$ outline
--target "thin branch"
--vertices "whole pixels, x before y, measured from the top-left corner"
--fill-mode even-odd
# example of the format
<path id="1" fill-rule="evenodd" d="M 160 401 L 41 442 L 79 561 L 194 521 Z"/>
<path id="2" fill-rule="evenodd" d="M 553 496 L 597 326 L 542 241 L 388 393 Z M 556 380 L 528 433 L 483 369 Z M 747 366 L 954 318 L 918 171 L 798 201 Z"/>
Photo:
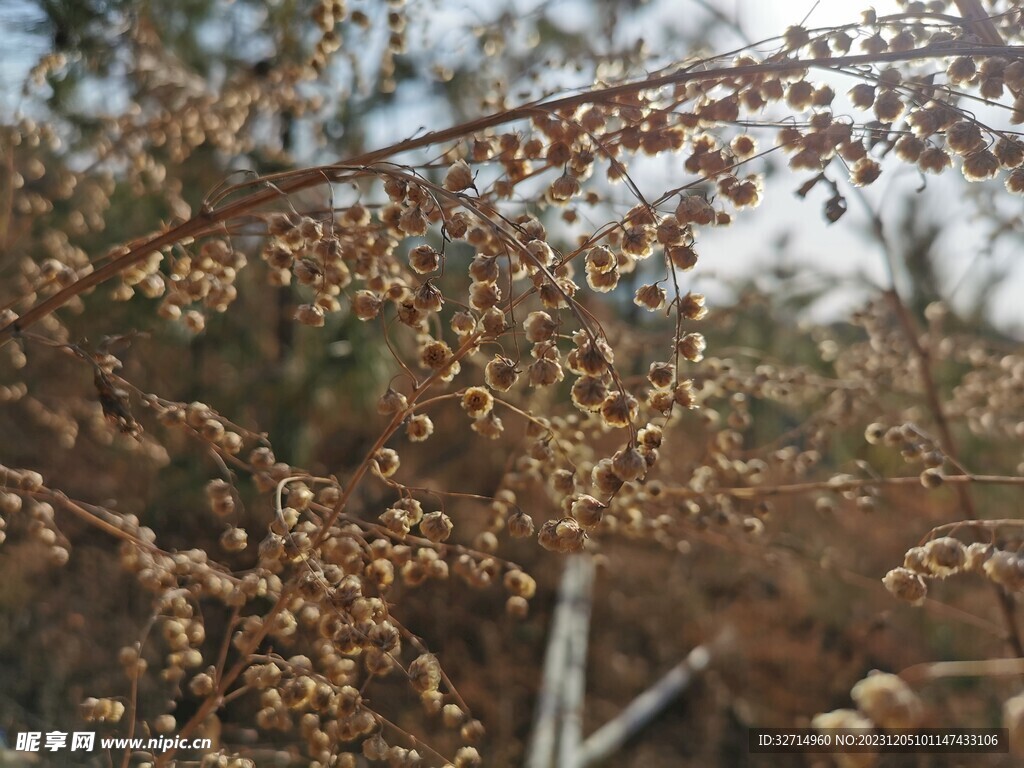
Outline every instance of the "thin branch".
<path id="1" fill-rule="evenodd" d="M 697 646 L 677 665 L 653 685 L 637 696 L 613 719 L 602 726 L 584 741 L 573 768 L 583 768 L 609 758 L 617 752 L 626 741 L 641 731 L 662 711 L 685 691 L 697 676 L 709 667 L 714 656 L 714 644 Z"/>
<path id="2" fill-rule="evenodd" d="M 572 599 L 567 605 L 569 616 L 569 631 L 567 639 L 567 657 L 562 689 L 562 716 L 557 765 L 562 766 L 578 766 L 580 746 L 582 742 L 583 712 L 585 698 L 587 653 L 593 592 L 594 567 L 593 558 L 587 554 L 571 556 L 566 567 L 574 579 Z"/>
<path id="3" fill-rule="evenodd" d="M 578 626 L 578 619 L 574 620 L 575 604 L 584 600 L 587 604 L 587 614 L 589 618 L 590 576 L 581 576 L 581 569 L 593 568 L 593 564 L 579 566 L 577 560 L 590 559 L 587 555 L 569 558 L 565 565 L 553 614 L 543 668 L 540 691 L 535 708 L 535 719 L 524 765 L 528 768 L 553 768 L 553 759 L 558 742 L 559 730 L 565 706 L 566 691 L 570 684 L 578 687 L 580 671 L 570 672 L 569 668 L 573 646 L 571 635 Z M 578 647 L 574 663 L 579 663 Z"/>

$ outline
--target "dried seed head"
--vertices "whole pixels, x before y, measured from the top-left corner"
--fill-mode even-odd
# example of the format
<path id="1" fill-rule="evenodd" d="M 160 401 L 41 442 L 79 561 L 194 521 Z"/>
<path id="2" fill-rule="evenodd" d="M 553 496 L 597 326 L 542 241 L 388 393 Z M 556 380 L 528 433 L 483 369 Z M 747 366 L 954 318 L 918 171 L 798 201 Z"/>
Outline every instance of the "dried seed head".
<path id="1" fill-rule="evenodd" d="M 976 67 L 973 57 L 965 56 L 958 56 L 953 59 L 947 67 L 947 76 L 952 84 L 958 85 L 968 82 L 976 73 Z"/>
<path id="2" fill-rule="evenodd" d="M 420 530 L 424 537 L 435 543 L 439 543 L 448 539 L 453 529 L 453 524 L 448 516 L 444 513 L 440 511 L 435 511 L 425 515 L 420 523 Z"/>
<path id="3" fill-rule="evenodd" d="M 886 123 L 896 122 L 903 113 L 905 106 L 902 100 L 896 91 L 889 89 L 885 89 L 876 98 L 874 104 L 874 112 L 879 121 Z"/>
<path id="4" fill-rule="evenodd" d="M 322 327 L 325 323 L 324 311 L 321 307 L 315 304 L 301 304 L 297 309 L 294 316 L 296 320 L 305 325 L 313 327 Z"/>
<path id="5" fill-rule="evenodd" d="M 671 363 L 663 362 L 651 362 L 647 377 L 651 384 L 660 389 L 666 389 L 671 386 L 675 378 L 675 367 Z"/>
<path id="6" fill-rule="evenodd" d="M 577 178 L 567 170 L 565 173 L 553 181 L 548 190 L 546 195 L 549 201 L 556 203 L 563 204 L 568 202 L 580 192 L 580 184 Z"/>
<path id="7" fill-rule="evenodd" d="M 617 269 L 617 258 L 612 250 L 606 246 L 602 245 L 598 245 L 589 250 L 585 258 L 586 269 L 588 273 L 604 273 L 611 272 Z"/>
<path id="8" fill-rule="evenodd" d="M 374 455 L 373 462 L 374 471 L 384 478 L 391 477 L 398 469 L 400 465 L 400 460 L 397 452 L 389 448 L 383 448 Z"/>
<path id="9" fill-rule="evenodd" d="M 417 205 L 405 209 L 399 217 L 398 224 L 400 230 L 405 234 L 411 236 L 422 236 L 427 233 L 429 222 L 420 207 Z"/>
<path id="10" fill-rule="evenodd" d="M 563 380 L 564 373 L 559 362 L 548 357 L 543 357 L 529 366 L 528 373 L 528 378 L 530 386 L 549 386 L 554 384 Z"/>
<path id="11" fill-rule="evenodd" d="M 510 617 L 517 620 L 523 620 L 529 615 L 529 602 L 525 598 L 513 595 L 508 598 L 505 604 L 506 614 Z"/>
<path id="12" fill-rule="evenodd" d="M 591 529 L 599 525 L 603 517 L 606 506 L 597 499 L 588 495 L 580 495 L 573 500 L 571 504 L 571 512 L 574 519 L 585 529 Z"/>
<path id="13" fill-rule="evenodd" d="M 535 594 L 536 590 L 536 583 L 533 577 L 518 569 L 513 569 L 506 572 L 503 581 L 505 588 L 512 594 L 528 599 L 532 598 Z"/>
<path id="14" fill-rule="evenodd" d="M 457 192 L 464 190 L 473 186 L 474 182 L 472 171 L 468 164 L 463 160 L 459 160 L 450 166 L 444 178 L 443 185 L 447 190 Z"/>
<path id="15" fill-rule="evenodd" d="M 646 474 L 648 467 L 644 457 L 636 448 L 628 447 L 617 452 L 612 459 L 612 468 L 615 474 L 624 482 L 629 482 L 640 479 Z"/>
<path id="16" fill-rule="evenodd" d="M 624 483 L 615 472 L 611 459 L 603 459 L 593 466 L 591 474 L 591 481 L 592 485 L 597 492 L 610 496 L 617 493 Z"/>
<path id="17" fill-rule="evenodd" d="M 412 249 L 409 254 L 409 262 L 412 269 L 419 274 L 428 274 L 440 268 L 441 254 L 428 244 L 421 244 Z"/>
<path id="18" fill-rule="evenodd" d="M 352 309 L 357 318 L 364 321 L 374 319 L 379 313 L 382 305 L 382 301 L 377 295 L 370 291 L 364 290 L 356 291 L 356 293 L 352 300 Z"/>
<path id="19" fill-rule="evenodd" d="M 691 409 L 696 408 L 698 404 L 697 402 L 692 380 L 687 379 L 679 382 L 672 391 L 673 398 L 675 403 L 684 408 Z"/>
<path id="20" fill-rule="evenodd" d="M 942 472 L 939 468 L 933 467 L 924 470 L 920 475 L 920 483 L 926 488 L 932 489 L 940 487 L 944 481 L 944 476 Z"/>
<path id="21" fill-rule="evenodd" d="M 440 311 L 444 303 L 444 297 L 440 290 L 429 281 L 427 281 L 417 288 L 413 295 L 413 302 L 415 307 L 420 310 L 426 312 L 435 312 Z"/>
<path id="22" fill-rule="evenodd" d="M 479 434 L 490 439 L 495 440 L 501 436 L 504 430 L 502 421 L 493 410 L 482 418 L 475 420 L 471 426 L 472 429 Z"/>
<path id="23" fill-rule="evenodd" d="M 984 573 L 990 580 L 1012 592 L 1024 589 L 1024 560 L 1015 554 L 1001 550 L 992 553 L 984 563 L 983 568 Z"/>
<path id="24" fill-rule="evenodd" d="M 388 415 L 403 411 L 408 407 L 408 402 L 406 396 L 390 388 L 379 398 L 377 405 L 377 412 L 382 415 Z"/>
<path id="25" fill-rule="evenodd" d="M 514 362 L 509 359 L 499 355 L 490 361 L 485 368 L 485 383 L 492 389 L 503 392 L 509 390 L 515 383 L 518 378 L 519 373 Z"/>
<path id="26" fill-rule="evenodd" d="M 617 287 L 620 277 L 619 271 L 615 269 L 605 272 L 592 271 L 589 268 L 586 273 L 586 278 L 588 286 L 594 291 L 600 293 L 609 293 Z"/>
<path id="27" fill-rule="evenodd" d="M 473 282 L 470 287 L 470 302 L 474 309 L 484 311 L 496 305 L 501 299 L 501 290 L 496 283 L 488 282 Z"/>
<path id="28" fill-rule="evenodd" d="M 826 731 L 834 729 L 852 729 L 865 730 L 874 729 L 874 723 L 860 712 L 850 709 L 841 709 L 815 715 L 811 723 L 813 728 Z M 854 767 L 853 763 L 850 768 Z"/>
<path id="29" fill-rule="evenodd" d="M 682 271 L 688 271 L 692 269 L 696 266 L 698 258 L 696 253 L 691 247 L 683 245 L 666 247 L 666 254 L 674 267 Z"/>
<path id="30" fill-rule="evenodd" d="M 533 343 L 539 343 L 549 341 L 557 330 L 558 325 L 547 312 L 539 311 L 534 311 L 527 316 L 523 324 L 527 340 Z"/>
<path id="31" fill-rule="evenodd" d="M 410 682 L 415 690 L 421 694 L 437 690 L 441 681 L 440 666 L 436 657 L 431 654 L 422 654 L 412 661 L 409 666 L 408 671 Z"/>
<path id="32" fill-rule="evenodd" d="M 484 312 L 479 324 L 487 334 L 494 337 L 499 336 L 504 333 L 507 328 L 504 314 L 499 308 L 492 306 Z"/>
<path id="33" fill-rule="evenodd" d="M 650 311 L 656 311 L 661 309 L 665 306 L 666 298 L 666 291 L 656 284 L 646 284 L 637 289 L 634 299 L 634 304 Z"/>
<path id="34" fill-rule="evenodd" d="M 477 255 L 470 264 L 469 273 L 474 281 L 482 283 L 494 283 L 499 279 L 500 272 L 496 257 L 481 255 Z"/>
<path id="35" fill-rule="evenodd" d="M 473 333 L 476 329 L 476 320 L 472 314 L 468 312 L 462 311 L 454 314 L 451 321 L 451 328 L 458 336 L 465 336 Z"/>
<path id="36" fill-rule="evenodd" d="M 477 749 L 473 747 L 462 747 L 456 753 L 454 759 L 454 768 L 479 768 L 482 764 L 482 759 Z"/>
<path id="37" fill-rule="evenodd" d="M 951 575 L 958 572 L 964 567 L 966 560 L 966 551 L 964 545 L 958 539 L 950 537 L 941 537 L 928 542 L 924 546 L 924 559 L 930 572 L 940 577 Z"/>
<path id="38" fill-rule="evenodd" d="M 866 427 L 864 435 L 867 442 L 874 445 L 882 443 L 887 430 L 886 425 L 876 422 L 870 424 Z"/>
<path id="39" fill-rule="evenodd" d="M 1024 163 L 1024 145 L 1019 141 L 1008 137 L 1000 139 L 995 148 L 994 153 L 1003 168 L 1016 168 L 1020 166 Z"/>
<path id="40" fill-rule="evenodd" d="M 874 182 L 881 175 L 881 167 L 879 163 L 867 157 L 863 157 L 856 161 L 852 169 L 850 175 L 852 183 L 856 186 L 865 186 Z"/>
<path id="41" fill-rule="evenodd" d="M 685 359 L 691 362 L 698 362 L 702 360 L 704 356 L 703 354 L 706 348 L 706 342 L 704 336 L 699 333 L 688 333 L 679 338 L 676 347 L 677 353 Z"/>
<path id="42" fill-rule="evenodd" d="M 978 124 L 970 120 L 961 120 L 952 124 L 946 131 L 946 142 L 948 147 L 955 152 L 962 155 L 967 155 L 984 148 L 985 142 Z"/>
<path id="43" fill-rule="evenodd" d="M 921 154 L 926 147 L 925 143 L 919 138 L 910 134 L 906 134 L 897 141 L 895 146 L 895 150 L 898 157 L 905 162 L 910 163 L 916 163 L 919 159 Z"/>
<path id="44" fill-rule="evenodd" d="M 951 166 L 952 162 L 949 154 L 937 147 L 929 147 L 922 152 L 918 160 L 918 166 L 922 171 L 936 174 L 940 174 Z"/>
<path id="45" fill-rule="evenodd" d="M 916 573 L 928 576 L 933 575 L 931 571 L 925 556 L 925 549 L 922 547 L 914 547 L 906 551 L 904 558 L 904 567 Z"/>
<path id="46" fill-rule="evenodd" d="M 521 510 L 516 508 L 509 517 L 507 524 L 510 535 L 516 538 L 525 538 L 533 535 L 534 529 L 534 524 L 532 518 Z"/>
<path id="47" fill-rule="evenodd" d="M 996 550 L 991 544 L 976 542 L 967 546 L 965 556 L 964 570 L 975 573 L 982 573 L 984 564 Z"/>
<path id="48" fill-rule="evenodd" d="M 558 493 L 564 496 L 572 495 L 576 489 L 576 478 L 575 471 L 564 469 L 558 469 L 551 473 L 550 480 L 552 488 Z"/>
<path id="49" fill-rule="evenodd" d="M 420 362 L 426 368 L 434 370 L 439 370 L 447 368 L 453 356 L 452 350 L 446 342 L 434 340 L 428 343 L 421 349 L 420 356 Z"/>
<path id="50" fill-rule="evenodd" d="M 416 414 L 409 419 L 406 426 L 406 433 L 411 442 L 422 442 L 426 440 L 433 434 L 434 428 L 433 422 L 427 414 Z"/>
<path id="51" fill-rule="evenodd" d="M 993 153 L 987 150 L 983 150 L 965 157 L 962 163 L 962 172 L 966 180 L 973 182 L 994 178 L 998 174 L 1000 167 L 999 161 Z"/>
<path id="52" fill-rule="evenodd" d="M 688 195 L 682 197 L 675 211 L 676 218 L 682 224 L 692 223 L 699 225 L 707 225 L 713 223 L 715 219 L 715 212 L 712 206 L 700 195 Z"/>
<path id="53" fill-rule="evenodd" d="M 883 583 L 887 590 L 896 597 L 916 605 L 922 604 L 927 594 L 927 587 L 923 578 L 912 570 L 905 568 L 896 568 L 889 571 L 883 579 Z"/>
<path id="54" fill-rule="evenodd" d="M 586 535 L 574 518 L 563 518 L 559 520 L 549 520 L 543 524 L 538 534 L 538 543 L 547 550 L 563 553 L 577 552 L 582 551 L 585 545 Z"/>
<path id="55" fill-rule="evenodd" d="M 648 424 L 638 432 L 637 439 L 638 444 L 644 448 L 649 449 L 655 449 L 661 447 L 663 436 L 663 431 L 660 426 L 653 424 Z"/>
<path id="56" fill-rule="evenodd" d="M 1024 168 L 1017 168 L 1007 175 L 1005 182 L 1005 186 L 1008 191 L 1014 194 L 1024 194 Z"/>
<path id="57" fill-rule="evenodd" d="M 574 405 L 579 409 L 585 411 L 597 411 L 607 396 L 607 388 L 602 379 L 588 376 L 580 376 L 573 385 L 571 392 L 571 398 Z"/>
<path id="58" fill-rule="evenodd" d="M 245 530 L 241 528 L 229 528 L 220 536 L 220 545 L 225 551 L 232 552 L 239 552 L 244 550 L 247 545 L 247 534 Z"/>
<path id="59" fill-rule="evenodd" d="M 475 419 L 482 417 L 490 412 L 494 404 L 494 398 L 488 390 L 482 387 L 470 387 L 464 393 L 461 401 L 461 405 L 468 415 Z"/>
<path id="60" fill-rule="evenodd" d="M 901 678 L 893 674 L 877 672 L 872 672 L 868 677 L 858 682 L 851 691 L 851 696 L 859 709 L 875 723 L 885 728 L 914 728 L 920 723 L 923 713 L 923 707 L 917 696 Z"/>
<path id="61" fill-rule="evenodd" d="M 866 109 L 870 108 L 873 104 L 875 99 L 875 87 L 867 83 L 860 83 L 853 86 L 848 92 L 848 97 L 855 108 Z"/>

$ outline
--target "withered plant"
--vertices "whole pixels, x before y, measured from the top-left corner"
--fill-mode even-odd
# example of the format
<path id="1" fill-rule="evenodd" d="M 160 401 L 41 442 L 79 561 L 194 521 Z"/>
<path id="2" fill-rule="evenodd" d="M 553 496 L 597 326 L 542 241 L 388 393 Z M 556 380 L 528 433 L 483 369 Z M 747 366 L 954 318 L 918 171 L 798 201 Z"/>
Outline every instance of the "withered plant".
<path id="1" fill-rule="evenodd" d="M 770 194 L 798 193 L 811 213 L 839 226 L 868 224 L 876 249 L 896 264 L 899 250 L 863 188 L 881 185 L 901 166 L 930 177 L 955 173 L 989 191 L 963 199 L 996 222 L 994 238 L 1019 238 L 1021 220 L 1002 199 L 1024 193 L 1024 11 L 1012 0 L 903 1 L 891 16 L 868 11 L 842 27 L 790 26 L 783 36 L 722 52 L 598 44 L 539 67 L 529 52 L 542 43 L 537 19 L 438 23 L 434 4 L 352 4 L 331 0 L 288 15 L 276 4 L 257 3 L 273 55 L 205 70 L 175 53 L 158 10 L 145 5 L 65 29 L 31 72 L 16 113 L 3 116 L 0 196 L 3 471 L 0 526 L 10 611 L 36 611 L 56 634 L 86 627 L 76 661 L 106 669 L 93 677 L 57 662 L 9 690 L 23 702 L 63 701 L 105 735 L 213 737 L 217 748 L 202 755 L 169 750 L 141 757 L 147 764 L 257 765 L 271 753 L 311 766 L 514 764 L 514 750 L 488 759 L 487 722 L 448 674 L 450 650 L 420 638 L 430 623 L 419 595 L 439 584 L 452 603 L 500 594 L 508 618 L 499 635 L 510 646 L 556 556 L 600 556 L 611 580 L 643 567 L 645 549 L 684 557 L 698 547 L 756 564 L 818 569 L 865 590 L 883 582 L 891 594 L 1006 641 L 954 671 L 937 664 L 868 676 L 852 688 L 853 708 L 818 717 L 817 724 L 921 725 L 932 713 L 912 687 L 948 673 L 990 677 L 1023 670 L 997 656 L 1024 657 L 1015 606 L 1024 585 L 1021 525 L 1012 502 L 1023 486 L 1024 359 L 1011 339 L 960 317 L 937 295 L 920 314 L 894 284 L 885 286 L 845 325 L 801 330 L 766 309 L 782 345 L 741 343 L 761 296 L 716 311 L 694 281 L 705 263 L 726 257 L 704 244 Z M 403 62 L 414 62 L 453 87 L 451 118 L 383 148 L 353 110 L 400 91 Z M 122 94 L 89 114 L 57 112 L 61 91 L 72 76 L 102 78 L 104 49 L 127 62 Z M 21 596 L 55 566 L 74 570 L 82 603 L 34 605 Z M 977 575 L 970 597 L 998 608 L 998 623 L 941 599 L 952 576 Z M 461 34 L 490 58 L 467 67 L 444 58 Z M 856 564 L 879 541 L 907 550 L 904 563 Z M 997 687 L 1011 729 L 1024 730 L 1022 700 Z M 655 161 L 672 172 L 668 188 L 651 189 L 639 167 Z M 45 657 L 70 653 L 57 639 L 36 636 Z M 424 62 L 406 53 L 425 36 L 433 57 Z M 680 585 L 665 582 L 657 595 L 666 611 Z M 10 709 L 13 730 L 33 730 L 33 720 Z M 335 130 L 344 133 L 350 151 L 337 157 Z M 802 716 L 833 705 L 824 694 Z M 825 548 L 829 530 L 847 534 Z"/>

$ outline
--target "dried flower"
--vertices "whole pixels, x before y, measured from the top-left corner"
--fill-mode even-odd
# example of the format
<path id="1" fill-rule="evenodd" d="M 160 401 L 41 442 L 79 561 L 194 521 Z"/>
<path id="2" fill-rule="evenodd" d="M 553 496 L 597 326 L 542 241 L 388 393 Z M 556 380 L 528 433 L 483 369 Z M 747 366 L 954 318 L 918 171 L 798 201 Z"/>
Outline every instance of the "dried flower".
<path id="1" fill-rule="evenodd" d="M 325 324 L 324 312 L 322 308 L 315 304 L 302 304 L 297 309 L 295 313 L 295 319 L 305 325 L 313 327 L 321 327 Z"/>
<path id="2" fill-rule="evenodd" d="M 665 306 L 666 296 L 666 291 L 656 284 L 650 284 L 644 285 L 637 289 L 634 299 L 634 304 L 650 311 L 656 311 L 661 309 Z"/>
<path id="3" fill-rule="evenodd" d="M 885 728 L 912 728 L 919 725 L 923 714 L 922 704 L 916 695 L 902 679 L 895 675 L 874 671 L 855 685 L 851 692 L 851 696 L 859 709 L 875 723 Z"/>
<path id="4" fill-rule="evenodd" d="M 913 571 L 906 568 L 896 568 L 889 571 L 883 579 L 883 583 L 887 590 L 899 599 L 918 605 L 922 604 L 927 594 L 927 587 L 923 578 Z"/>
<path id="5" fill-rule="evenodd" d="M 468 415 L 475 419 L 484 416 L 490 412 L 494 403 L 494 399 L 488 390 L 481 387 L 470 387 L 465 391 L 461 400 L 461 405 Z"/>
<path id="6" fill-rule="evenodd" d="M 450 166 L 445 176 L 443 183 L 444 188 L 450 191 L 458 192 L 473 186 L 474 182 L 472 171 L 467 163 L 463 160 L 458 160 Z"/>
<path id="7" fill-rule="evenodd" d="M 483 417 L 474 421 L 471 428 L 479 434 L 492 440 L 500 438 L 503 431 L 503 421 L 492 411 Z"/>
<path id="8" fill-rule="evenodd" d="M 519 372 L 514 362 L 500 355 L 490 361 L 485 368 L 485 381 L 490 388 L 499 391 L 508 391 L 515 383 L 518 378 Z"/>
<path id="9" fill-rule="evenodd" d="M 550 316 L 547 312 L 539 311 L 533 311 L 527 316 L 523 324 L 527 340 L 533 343 L 538 343 L 548 341 L 553 336 L 557 329 L 558 325 Z"/>
<path id="10" fill-rule="evenodd" d="M 640 479 L 647 473 L 648 467 L 643 455 L 635 447 L 628 447 L 617 452 L 612 459 L 612 470 L 621 481 L 628 482 Z"/>
<path id="11" fill-rule="evenodd" d="M 449 517 L 441 511 L 436 511 L 424 515 L 419 525 L 420 530 L 424 537 L 434 542 L 442 542 L 448 539 L 453 529 L 453 525 Z"/>
<path id="12" fill-rule="evenodd" d="M 600 411 L 602 418 L 607 425 L 618 428 L 625 428 L 635 420 L 638 412 L 638 402 L 635 397 L 627 393 L 613 392 L 605 398 L 600 407 Z"/>
<path id="13" fill-rule="evenodd" d="M 513 512 L 508 519 L 507 523 L 509 534 L 515 538 L 524 538 L 532 536 L 534 531 L 534 524 L 532 518 L 521 510 L 517 508 Z"/>
<path id="14" fill-rule="evenodd" d="M 420 356 L 420 361 L 423 367 L 435 370 L 440 370 L 446 368 L 452 359 L 453 355 L 452 351 L 448 344 L 442 341 L 435 340 L 428 343 L 421 349 Z"/>
<path id="15" fill-rule="evenodd" d="M 685 359 L 692 362 L 698 362 L 703 359 L 703 354 L 706 348 L 706 341 L 702 334 L 696 333 L 688 333 L 679 338 L 676 348 L 677 353 Z"/>
<path id="16" fill-rule="evenodd" d="M 411 442 L 422 442 L 428 439 L 434 433 L 434 426 L 432 421 L 428 415 L 424 414 L 416 414 L 409 419 L 406 426 L 406 433 Z"/>

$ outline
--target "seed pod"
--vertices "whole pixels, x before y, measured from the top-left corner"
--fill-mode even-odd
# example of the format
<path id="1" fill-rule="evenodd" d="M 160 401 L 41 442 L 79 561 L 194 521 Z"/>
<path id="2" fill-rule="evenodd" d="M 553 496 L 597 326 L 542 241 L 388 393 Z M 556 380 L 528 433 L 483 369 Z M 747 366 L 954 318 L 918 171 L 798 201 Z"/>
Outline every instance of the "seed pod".
<path id="1" fill-rule="evenodd" d="M 884 728 L 913 728 L 919 724 L 923 714 L 923 708 L 920 700 L 904 681 L 896 675 L 876 671 L 857 683 L 851 691 L 851 697 L 861 710 L 875 723 Z"/>
<path id="2" fill-rule="evenodd" d="M 465 161 L 460 159 L 450 166 L 444 178 L 443 185 L 447 190 L 457 192 L 464 190 L 472 186 L 474 182 L 471 168 Z"/>
<path id="3" fill-rule="evenodd" d="M 440 511 L 435 511 L 425 515 L 420 523 L 420 530 L 424 537 L 435 543 L 439 543 L 448 539 L 453 529 L 453 525 L 449 517 L 444 513 Z"/>
<path id="4" fill-rule="evenodd" d="M 534 529 L 534 524 L 532 519 L 528 514 L 517 508 L 512 513 L 509 517 L 507 524 L 510 535 L 516 538 L 525 538 L 533 535 Z"/>
<path id="5" fill-rule="evenodd" d="M 887 590 L 896 597 L 916 605 L 922 604 L 927 594 L 927 586 L 923 578 L 915 572 L 905 568 L 897 568 L 889 571 L 883 579 L 883 583 Z"/>
<path id="6" fill-rule="evenodd" d="M 431 654 L 422 654 L 412 661 L 409 666 L 408 671 L 410 682 L 415 690 L 421 694 L 437 690 L 441 681 L 440 666 L 436 657 Z"/>
<path id="7" fill-rule="evenodd" d="M 616 476 L 624 482 L 630 482 L 641 478 L 647 473 L 647 464 L 643 456 L 636 448 L 631 446 L 617 452 L 612 458 L 612 469 Z"/>
<path id="8" fill-rule="evenodd" d="M 498 391 L 508 391 L 515 383 L 519 374 L 514 362 L 509 359 L 499 355 L 490 361 L 485 368 L 485 381 L 489 387 Z"/>

